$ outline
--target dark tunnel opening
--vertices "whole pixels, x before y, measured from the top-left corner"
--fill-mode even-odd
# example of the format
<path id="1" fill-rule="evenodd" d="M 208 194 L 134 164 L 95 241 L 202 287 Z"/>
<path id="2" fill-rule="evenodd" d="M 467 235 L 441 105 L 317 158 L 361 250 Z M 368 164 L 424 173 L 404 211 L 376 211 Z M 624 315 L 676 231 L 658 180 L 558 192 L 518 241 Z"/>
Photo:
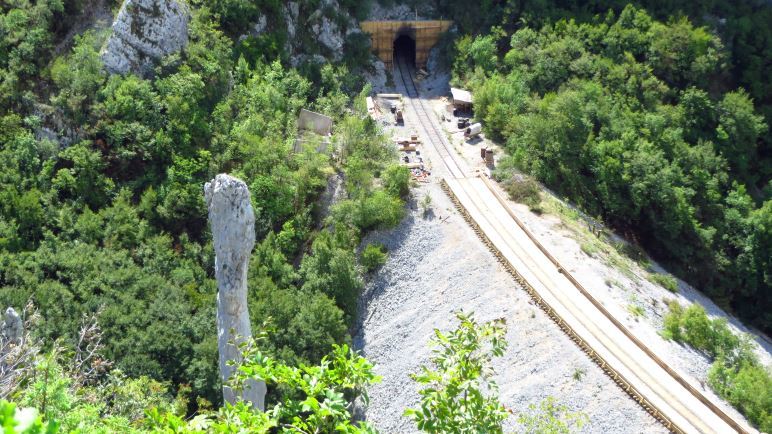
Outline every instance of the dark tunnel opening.
<path id="1" fill-rule="evenodd" d="M 406 34 L 402 34 L 395 39 L 394 44 L 394 55 L 396 59 L 403 59 L 411 66 L 415 66 L 416 58 L 416 42 L 412 37 Z"/>

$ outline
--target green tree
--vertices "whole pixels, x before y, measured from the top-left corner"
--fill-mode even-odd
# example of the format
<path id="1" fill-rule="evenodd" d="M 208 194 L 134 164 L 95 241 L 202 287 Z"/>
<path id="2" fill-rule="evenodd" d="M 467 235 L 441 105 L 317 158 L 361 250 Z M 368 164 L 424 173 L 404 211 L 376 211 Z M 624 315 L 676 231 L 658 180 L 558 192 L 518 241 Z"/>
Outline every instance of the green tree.
<path id="1" fill-rule="evenodd" d="M 422 385 L 420 407 L 405 410 L 405 415 L 415 421 L 419 430 L 430 433 L 503 433 L 502 423 L 509 416 L 506 408 L 499 402 L 496 383 L 492 379 L 493 371 L 490 365 L 492 357 L 500 357 L 506 347 L 506 329 L 504 320 L 500 319 L 479 325 L 472 315 L 457 312 L 456 316 L 460 323 L 457 329 L 447 334 L 437 330 L 431 344 L 435 347 L 431 358 L 432 368 L 423 366 L 420 373 L 412 375 L 413 380 Z"/>
<path id="2" fill-rule="evenodd" d="M 204 413 L 188 421 L 169 413 L 151 410 L 149 427 L 152 432 L 197 433 L 209 432 L 224 433 L 243 431 L 254 433 L 269 433 L 276 429 L 306 433 L 323 432 L 341 432 L 355 434 L 376 433 L 375 429 L 365 422 L 352 422 L 353 401 L 360 396 L 367 403 L 366 386 L 379 382 L 380 378 L 373 373 L 373 365 L 346 346 L 334 346 L 331 354 L 323 358 L 319 365 L 300 365 L 296 367 L 284 364 L 257 351 L 255 346 L 245 347 L 245 361 L 238 366 L 238 372 L 234 381 L 236 387 L 251 378 L 261 378 L 271 388 L 279 388 L 283 391 L 276 404 L 269 404 L 265 412 L 257 412 L 241 401 L 235 405 L 227 404 L 215 413 Z"/>
<path id="3" fill-rule="evenodd" d="M 59 89 L 59 93 L 51 99 L 54 103 L 64 109 L 76 124 L 80 125 L 87 119 L 93 99 L 101 88 L 106 79 L 106 73 L 103 68 L 102 61 L 99 55 L 100 40 L 91 30 L 75 38 L 75 43 L 71 55 L 60 57 L 55 60 L 51 69 L 51 76 L 54 82 Z"/>
<path id="4" fill-rule="evenodd" d="M 335 299 L 337 305 L 341 307 L 350 319 L 356 314 L 357 299 L 364 285 L 361 279 L 354 252 L 347 248 L 339 247 L 330 232 L 322 232 L 314 241 L 312 247 L 312 254 L 305 257 L 301 263 L 300 272 L 304 281 L 302 288 L 304 291 L 324 293 Z"/>
<path id="5" fill-rule="evenodd" d="M 757 151 L 759 137 L 765 132 L 767 127 L 762 116 L 757 115 L 754 110 L 753 102 L 743 90 L 727 93 L 718 106 L 718 121 L 717 134 L 719 151 L 728 161 L 732 169 L 736 175 L 747 182 L 754 182 L 756 179 L 751 170 Z"/>

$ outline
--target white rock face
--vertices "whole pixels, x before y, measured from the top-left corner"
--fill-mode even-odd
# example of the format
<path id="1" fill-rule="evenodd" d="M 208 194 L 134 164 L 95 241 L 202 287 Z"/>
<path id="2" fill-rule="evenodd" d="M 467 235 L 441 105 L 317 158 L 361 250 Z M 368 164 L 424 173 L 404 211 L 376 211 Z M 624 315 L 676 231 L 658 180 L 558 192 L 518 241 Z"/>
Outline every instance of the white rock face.
<path id="1" fill-rule="evenodd" d="M 5 313 L 6 314 L 0 327 L 0 337 L 6 342 L 17 343 L 21 340 L 23 333 L 23 322 L 20 316 L 12 307 L 8 307 Z"/>
<path id="2" fill-rule="evenodd" d="M 268 25 L 267 18 L 265 15 L 262 15 L 254 25 L 252 31 L 255 35 L 263 33 L 266 30 Z"/>
<path id="3" fill-rule="evenodd" d="M 102 58 L 106 68 L 111 73 L 125 74 L 131 72 L 146 76 L 152 72 L 154 62 L 166 55 L 178 51 L 186 46 L 188 41 L 187 31 L 190 18 L 188 6 L 181 1 L 173 0 L 125 0 L 112 26 L 113 32 L 102 51 Z"/>
<path id="4" fill-rule="evenodd" d="M 334 60 L 338 61 L 342 58 L 342 54 L 344 42 L 344 36 L 339 27 L 329 17 L 322 15 L 315 19 L 311 27 L 313 34 L 317 35 L 317 40 L 331 51 L 333 56 Z M 336 0 L 330 0 L 322 4 L 330 6 L 336 10 L 340 9 Z"/>
<path id="5" fill-rule="evenodd" d="M 244 384 L 239 396 L 236 391 L 225 385 L 235 370 L 235 366 L 228 366 L 227 362 L 241 360 L 241 354 L 236 344 L 251 337 L 251 328 L 247 306 L 247 273 L 249 260 L 255 241 L 255 216 L 251 204 L 249 190 L 244 182 L 225 174 L 219 174 L 211 181 L 205 184 L 204 191 L 215 250 L 215 274 L 218 288 L 217 305 L 217 320 L 220 375 L 223 382 L 223 394 L 225 402 L 234 403 L 239 399 L 251 402 L 253 406 L 263 410 L 266 387 L 264 383 L 252 380 Z"/>
<path id="6" fill-rule="evenodd" d="M 285 23 L 287 28 L 288 44 L 295 39 L 296 33 L 296 26 L 299 15 L 299 4 L 296 2 L 288 2 L 283 9 L 283 14 L 285 19 Z"/>
<path id="7" fill-rule="evenodd" d="M 342 15 L 349 24 L 342 26 L 336 21 L 334 14 L 341 14 L 341 8 L 336 0 L 323 0 L 315 11 L 300 10 L 299 2 L 288 2 L 283 8 L 282 12 L 288 36 L 285 48 L 290 55 L 292 65 L 296 66 L 305 61 L 315 61 L 318 55 L 311 56 L 316 50 L 304 45 L 298 35 L 304 31 L 314 36 L 314 42 L 322 48 L 322 54 L 327 55 L 330 60 L 339 62 L 342 58 L 345 39 L 347 32 L 341 27 L 356 28 L 355 22 L 347 15 Z"/>
<path id="8" fill-rule="evenodd" d="M 417 9 L 405 4 L 397 4 L 387 7 L 382 6 L 379 2 L 372 2 L 368 18 L 369 20 L 420 20 L 429 19 L 436 15 L 434 9 L 427 1 L 420 4 Z"/>

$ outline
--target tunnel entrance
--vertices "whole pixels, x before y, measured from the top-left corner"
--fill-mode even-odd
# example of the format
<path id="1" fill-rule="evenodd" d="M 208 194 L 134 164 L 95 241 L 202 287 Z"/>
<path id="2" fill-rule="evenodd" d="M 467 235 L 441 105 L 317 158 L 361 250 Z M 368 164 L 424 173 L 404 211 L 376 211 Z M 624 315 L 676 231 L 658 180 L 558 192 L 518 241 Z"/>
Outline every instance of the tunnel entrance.
<path id="1" fill-rule="evenodd" d="M 416 67 L 416 40 L 407 34 L 400 34 L 395 40 L 393 46 L 394 57 L 406 62 L 410 66 Z"/>
<path id="2" fill-rule="evenodd" d="M 439 40 L 442 34 L 450 28 L 452 21 L 444 20 L 428 20 L 426 21 L 364 21 L 360 23 L 362 30 L 371 36 L 371 46 L 376 55 L 383 61 L 387 68 L 391 69 L 394 65 L 395 58 L 405 53 L 410 63 L 419 68 L 425 68 L 427 63 L 429 51 Z"/>

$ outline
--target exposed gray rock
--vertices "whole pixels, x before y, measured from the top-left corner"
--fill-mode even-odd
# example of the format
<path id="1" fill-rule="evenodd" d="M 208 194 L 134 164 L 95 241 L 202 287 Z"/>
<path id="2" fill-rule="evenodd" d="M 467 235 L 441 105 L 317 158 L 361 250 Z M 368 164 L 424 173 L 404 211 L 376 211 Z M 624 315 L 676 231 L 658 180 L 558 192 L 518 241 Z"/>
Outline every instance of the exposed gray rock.
<path id="1" fill-rule="evenodd" d="M 311 29 L 313 34 L 317 36 L 317 40 L 331 51 L 334 60 L 339 61 L 342 57 L 344 41 L 344 35 L 339 26 L 328 16 L 323 13 L 326 11 L 336 11 L 340 10 L 337 0 L 325 0 L 317 11 L 309 21 L 312 21 Z"/>
<path id="2" fill-rule="evenodd" d="M 252 32 L 255 34 L 260 34 L 264 32 L 267 28 L 268 24 L 267 17 L 263 14 L 253 26 Z"/>
<path id="3" fill-rule="evenodd" d="M 152 72 L 154 62 L 167 55 L 180 50 L 186 46 L 188 41 L 187 31 L 190 18 L 189 8 L 184 2 L 175 0 L 125 0 L 112 26 L 113 31 L 102 52 L 102 59 L 108 72 L 123 74 L 131 72 L 146 76 Z"/>
<path id="4" fill-rule="evenodd" d="M 297 22 L 299 15 L 299 3 L 295 2 L 288 2 L 283 9 L 283 13 L 287 30 L 287 35 L 288 37 L 287 44 L 291 44 L 291 41 L 295 39 L 296 33 Z"/>
<path id="5" fill-rule="evenodd" d="M 82 132 L 68 123 L 67 118 L 61 109 L 49 105 L 37 103 L 34 107 L 34 114 L 39 120 L 34 129 L 35 138 L 39 141 L 49 141 L 54 143 L 61 148 L 66 148 L 82 139 Z"/>
<path id="6" fill-rule="evenodd" d="M 320 65 L 323 65 L 328 62 L 328 59 L 321 55 L 317 54 L 312 55 L 303 53 L 294 56 L 290 59 L 290 63 L 292 67 L 297 67 L 304 63 Z"/>
<path id="7" fill-rule="evenodd" d="M 240 42 L 251 36 L 254 37 L 258 36 L 264 33 L 268 30 L 268 20 L 266 15 L 261 15 L 259 19 L 253 24 L 251 29 L 246 33 L 239 36 L 238 41 Z"/>
<path id="8" fill-rule="evenodd" d="M 320 54 L 318 49 L 322 48 L 321 53 L 328 56 L 322 63 L 329 61 L 341 61 L 343 54 L 343 50 L 348 28 L 357 28 L 354 20 L 342 11 L 340 6 L 336 0 L 322 0 L 318 8 L 312 11 L 301 9 L 298 2 L 288 2 L 283 8 L 282 13 L 288 36 L 285 48 L 290 55 L 292 65 L 297 66 L 309 60 L 315 61 Z M 304 39 L 301 35 L 304 30 L 313 36 L 316 45 L 312 46 L 303 43 Z"/>
<path id="9" fill-rule="evenodd" d="M 244 182 L 226 174 L 219 174 L 211 181 L 205 184 L 204 191 L 215 250 L 215 275 L 218 287 L 217 306 L 217 320 L 220 375 L 223 382 L 223 393 L 225 402 L 234 403 L 239 398 L 249 402 L 260 409 L 264 409 L 264 401 L 266 390 L 265 383 L 252 380 L 244 384 L 240 394 L 225 385 L 235 370 L 235 366 L 228 366 L 228 361 L 238 361 L 242 358 L 237 344 L 251 337 L 251 329 L 247 304 L 247 273 L 249 261 L 255 241 L 255 216 L 251 203 L 249 190 Z"/>
<path id="10" fill-rule="evenodd" d="M 12 307 L 8 307 L 5 313 L 5 316 L 2 325 L 1 330 L 2 337 L 5 342 L 18 343 L 20 342 L 23 334 L 23 323 L 21 318 L 17 312 Z"/>
<path id="11" fill-rule="evenodd" d="M 418 6 L 412 7 L 406 4 L 397 4 L 388 6 L 384 6 L 377 2 L 372 2 L 368 18 L 370 20 L 417 20 L 431 19 L 437 15 L 435 10 L 429 2 L 419 2 Z"/>

